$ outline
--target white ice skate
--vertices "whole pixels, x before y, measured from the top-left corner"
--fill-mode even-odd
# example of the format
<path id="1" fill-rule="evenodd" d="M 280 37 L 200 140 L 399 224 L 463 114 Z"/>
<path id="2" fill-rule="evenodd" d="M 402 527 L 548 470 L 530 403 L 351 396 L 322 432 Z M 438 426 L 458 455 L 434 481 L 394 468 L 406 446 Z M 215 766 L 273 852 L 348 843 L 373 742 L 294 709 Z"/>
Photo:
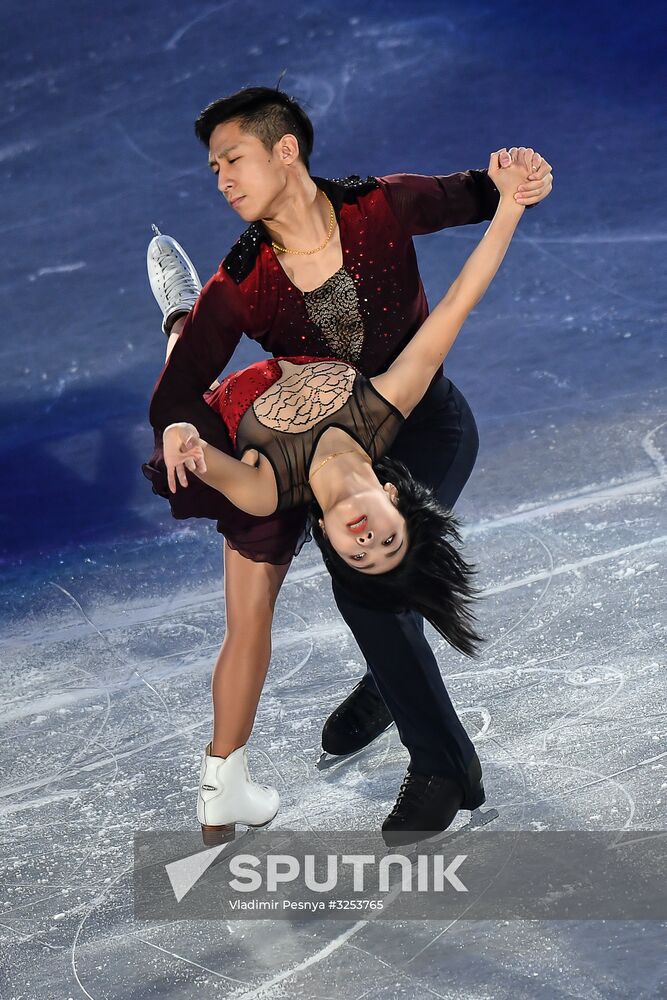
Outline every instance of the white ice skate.
<path id="1" fill-rule="evenodd" d="M 211 742 L 204 751 L 201 766 L 197 806 L 197 816 L 202 828 L 203 839 L 206 844 L 215 844 L 234 837 L 235 824 L 240 823 L 249 826 L 264 826 L 274 818 L 279 808 L 280 798 L 276 789 L 258 784 L 251 779 L 248 770 L 246 745 L 239 747 L 225 758 L 211 754 Z"/>
<path id="2" fill-rule="evenodd" d="M 156 226 L 152 225 L 154 236 L 149 244 L 147 254 L 147 268 L 151 289 L 163 314 L 162 330 L 168 336 L 173 322 L 177 315 L 189 312 L 195 304 L 201 290 L 201 282 L 194 266 L 182 247 L 171 237 L 160 233 Z"/>

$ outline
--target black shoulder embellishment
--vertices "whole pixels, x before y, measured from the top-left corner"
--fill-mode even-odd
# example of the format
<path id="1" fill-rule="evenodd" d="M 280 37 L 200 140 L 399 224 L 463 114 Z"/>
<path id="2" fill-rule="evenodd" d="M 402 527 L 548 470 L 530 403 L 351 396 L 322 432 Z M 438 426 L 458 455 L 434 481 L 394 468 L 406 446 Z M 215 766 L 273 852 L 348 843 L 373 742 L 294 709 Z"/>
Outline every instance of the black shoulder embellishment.
<path id="1" fill-rule="evenodd" d="M 253 269 L 258 255 L 261 243 L 265 241 L 263 229 L 255 222 L 246 229 L 238 239 L 222 262 L 222 267 L 237 284 L 241 283 Z"/>
<path id="2" fill-rule="evenodd" d="M 344 178 L 332 178 L 331 182 L 345 189 L 344 192 L 344 200 L 355 200 L 356 197 L 367 193 L 372 190 L 379 187 L 379 183 L 375 177 L 370 175 L 363 179 L 358 175 L 351 175 Z"/>

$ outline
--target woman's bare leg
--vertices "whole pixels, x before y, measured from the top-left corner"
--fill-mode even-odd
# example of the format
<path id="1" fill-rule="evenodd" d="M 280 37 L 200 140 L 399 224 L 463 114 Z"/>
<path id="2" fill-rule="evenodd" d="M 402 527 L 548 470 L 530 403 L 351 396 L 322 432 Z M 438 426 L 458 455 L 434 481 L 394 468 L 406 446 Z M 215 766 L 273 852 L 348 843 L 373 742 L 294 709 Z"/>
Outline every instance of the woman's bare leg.
<path id="1" fill-rule="evenodd" d="M 225 581 L 226 628 L 224 641 L 214 668 L 212 680 L 213 720 L 212 754 L 224 757 L 247 743 L 253 726 L 258 703 L 268 668 L 271 654 L 271 631 L 276 600 L 289 566 L 254 562 L 242 556 L 225 543 L 224 551 Z"/>
<path id="2" fill-rule="evenodd" d="M 170 354 L 178 339 L 181 331 L 185 323 L 188 314 L 184 314 L 177 317 L 172 326 L 169 334 L 166 351 L 165 361 L 169 358 Z M 219 384 L 217 380 L 211 384 L 210 389 L 212 390 L 216 389 Z"/>
<path id="3" fill-rule="evenodd" d="M 275 602 L 290 564 L 279 566 L 267 563 L 257 563 L 242 556 L 224 543 L 224 561 L 226 620 L 226 633 L 212 675 L 213 723 L 212 754 L 225 757 L 249 740 L 271 655 L 271 632 Z M 167 360 L 188 317 L 183 314 L 176 319 L 170 331 L 166 353 Z M 210 388 L 219 386 L 216 380 Z"/>

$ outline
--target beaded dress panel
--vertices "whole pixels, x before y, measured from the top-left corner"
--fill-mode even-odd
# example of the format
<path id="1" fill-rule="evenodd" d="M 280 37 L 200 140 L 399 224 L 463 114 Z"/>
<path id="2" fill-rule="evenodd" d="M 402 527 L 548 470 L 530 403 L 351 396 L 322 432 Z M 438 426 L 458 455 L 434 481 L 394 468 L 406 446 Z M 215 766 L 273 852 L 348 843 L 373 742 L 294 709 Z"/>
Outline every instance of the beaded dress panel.
<path id="1" fill-rule="evenodd" d="M 364 327 L 359 305 L 357 289 L 352 277 L 343 266 L 317 289 L 303 293 L 304 301 L 308 316 L 312 323 L 320 329 L 332 355 L 354 364 L 359 362 L 364 341 Z"/>

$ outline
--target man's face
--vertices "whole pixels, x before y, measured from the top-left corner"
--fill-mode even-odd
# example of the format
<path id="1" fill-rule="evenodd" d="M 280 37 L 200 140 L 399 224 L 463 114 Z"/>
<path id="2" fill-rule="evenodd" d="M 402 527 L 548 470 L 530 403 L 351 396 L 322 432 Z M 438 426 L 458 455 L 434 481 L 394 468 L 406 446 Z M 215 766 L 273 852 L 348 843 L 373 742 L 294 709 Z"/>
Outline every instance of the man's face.
<path id="1" fill-rule="evenodd" d="M 241 218 L 248 223 L 271 216 L 270 207 L 286 186 L 286 162 L 280 155 L 281 139 L 270 154 L 258 138 L 242 130 L 237 122 L 231 121 L 217 126 L 212 132 L 209 143 L 209 165 L 218 178 L 218 189 Z"/>

